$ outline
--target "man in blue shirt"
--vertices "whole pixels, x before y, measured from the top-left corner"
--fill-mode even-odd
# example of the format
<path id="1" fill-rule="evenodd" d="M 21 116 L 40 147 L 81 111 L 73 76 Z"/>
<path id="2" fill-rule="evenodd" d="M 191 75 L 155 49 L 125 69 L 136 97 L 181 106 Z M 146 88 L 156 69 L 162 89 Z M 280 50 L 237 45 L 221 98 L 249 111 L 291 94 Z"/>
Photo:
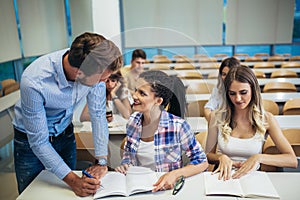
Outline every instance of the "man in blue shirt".
<path id="1" fill-rule="evenodd" d="M 15 107 L 15 118 L 13 122 L 15 132 L 14 145 L 14 159 L 19 193 L 21 193 L 40 172 L 44 169 L 51 171 L 59 178 L 66 182 L 78 196 L 87 196 L 96 192 L 100 185 L 100 178 L 107 172 L 108 136 L 108 127 L 106 117 L 106 97 L 105 82 L 108 77 L 122 66 L 122 57 L 118 48 L 114 43 L 100 35 L 92 33 L 84 33 L 76 38 L 73 42 L 70 49 L 61 50 L 42 56 L 29 65 L 22 75 L 20 87 L 21 98 Z M 74 108 L 83 98 L 87 98 L 88 106 L 91 118 L 95 151 L 95 156 L 99 161 L 99 165 L 94 165 L 87 170 L 95 178 L 81 177 L 72 172 L 76 165 L 76 143 L 73 130 L 72 120 Z"/>

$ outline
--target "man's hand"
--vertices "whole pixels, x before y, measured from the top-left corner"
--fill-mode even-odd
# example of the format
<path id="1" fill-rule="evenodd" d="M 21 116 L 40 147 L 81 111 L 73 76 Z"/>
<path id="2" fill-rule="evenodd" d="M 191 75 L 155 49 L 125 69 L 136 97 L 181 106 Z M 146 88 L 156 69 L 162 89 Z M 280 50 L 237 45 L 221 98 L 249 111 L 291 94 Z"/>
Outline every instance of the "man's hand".
<path id="1" fill-rule="evenodd" d="M 74 172 L 71 171 L 70 173 L 66 175 L 63 179 L 71 188 L 77 196 L 79 196 L 83 197 L 95 194 L 97 190 L 100 186 L 100 180 L 95 178 L 89 178 L 85 176 L 81 177 L 77 176 Z"/>

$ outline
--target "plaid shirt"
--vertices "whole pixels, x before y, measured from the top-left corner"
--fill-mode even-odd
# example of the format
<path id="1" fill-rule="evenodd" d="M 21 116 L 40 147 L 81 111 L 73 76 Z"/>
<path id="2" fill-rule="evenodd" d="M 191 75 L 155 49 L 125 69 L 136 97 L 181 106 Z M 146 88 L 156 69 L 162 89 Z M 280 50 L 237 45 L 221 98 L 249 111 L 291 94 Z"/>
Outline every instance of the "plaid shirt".
<path id="1" fill-rule="evenodd" d="M 169 113 L 163 110 L 161 116 L 158 128 L 154 135 L 155 160 L 156 166 L 156 171 L 161 172 L 166 172 L 174 170 L 182 167 L 183 165 L 182 154 L 185 153 L 190 160 L 189 164 L 195 165 L 207 161 L 206 155 L 201 146 L 194 137 L 194 133 L 191 132 L 189 124 L 183 119 Z M 129 163 L 127 164 L 138 165 L 136 155 L 138 147 L 140 143 L 142 128 L 142 113 L 135 112 L 131 115 L 129 120 L 127 124 L 127 140 L 125 144 L 125 151 L 123 155 L 122 164 Z"/>

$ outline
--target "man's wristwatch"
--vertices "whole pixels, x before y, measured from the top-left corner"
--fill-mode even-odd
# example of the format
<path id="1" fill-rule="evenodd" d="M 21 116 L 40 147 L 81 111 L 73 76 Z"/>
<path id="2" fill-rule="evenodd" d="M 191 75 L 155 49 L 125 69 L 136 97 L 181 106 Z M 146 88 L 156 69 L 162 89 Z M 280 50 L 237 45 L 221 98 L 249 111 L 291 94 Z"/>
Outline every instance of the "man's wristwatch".
<path id="1" fill-rule="evenodd" d="M 98 160 L 98 164 L 101 166 L 107 166 L 107 159 L 105 158 L 101 158 Z"/>

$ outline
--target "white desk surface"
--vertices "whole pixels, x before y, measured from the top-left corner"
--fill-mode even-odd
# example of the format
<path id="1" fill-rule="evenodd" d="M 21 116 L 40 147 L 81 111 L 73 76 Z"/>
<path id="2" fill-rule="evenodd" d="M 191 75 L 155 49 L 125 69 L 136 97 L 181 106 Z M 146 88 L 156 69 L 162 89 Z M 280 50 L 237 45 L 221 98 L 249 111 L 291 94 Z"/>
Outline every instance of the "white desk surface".
<path id="1" fill-rule="evenodd" d="M 112 122 L 108 123 L 109 131 L 110 134 L 124 134 L 126 131 L 126 126 L 127 120 L 122 117 L 123 116 L 117 115 L 113 115 L 113 117 L 114 117 Z M 84 132 L 92 132 L 91 122 L 89 121 L 85 122 L 77 122 L 75 126 L 74 124 L 74 131 L 75 133 Z"/>
<path id="2" fill-rule="evenodd" d="M 300 118 L 300 115 L 276 115 L 275 117 L 277 120 L 281 129 L 294 128 L 300 128 L 300 124 L 298 122 Z M 208 127 L 207 120 L 203 117 L 187 117 L 186 120 L 189 124 L 191 127 L 192 132 L 194 132 L 194 133 L 207 131 L 207 125 Z M 126 134 L 126 124 L 123 125 L 118 127 L 116 127 L 116 130 L 112 129 L 109 129 L 111 135 L 121 135 Z M 90 122 L 86 122 L 86 126 L 84 130 L 85 131 L 76 131 L 79 132 L 90 132 L 92 131 L 91 127 Z M 125 122 L 124 120 L 123 123 Z"/>
<path id="3" fill-rule="evenodd" d="M 282 129 L 296 128 L 300 129 L 300 124 L 298 123 L 300 119 L 300 115 L 275 115 L 276 120 L 277 120 L 280 127 Z M 190 125 L 193 132 L 202 132 L 207 131 L 207 127 L 208 125 L 206 119 L 203 117 L 187 117 L 186 119 L 187 121 Z"/>
<path id="4" fill-rule="evenodd" d="M 80 197 L 76 196 L 74 192 L 62 180 L 58 179 L 55 175 L 48 171 L 42 171 L 17 199 L 18 200 L 64 200 L 72 200 L 76 199 L 93 200 L 92 196 L 84 197 Z M 103 198 L 105 200 L 120 200 L 124 199 L 147 200 L 167 200 L 171 199 L 186 200 L 190 199 L 194 200 L 203 199 L 208 199 L 229 200 L 238 199 L 240 198 L 225 196 L 205 196 L 204 177 L 203 173 L 187 178 L 185 184 L 180 192 L 175 196 L 171 194 L 171 190 L 156 192 L 158 193 L 145 193 L 133 195 L 129 197 L 116 197 L 118 196 Z M 299 199 L 300 193 L 299 187 L 300 173 L 288 173 L 268 173 L 269 177 L 271 180 L 280 197 L 281 200 L 293 200 Z M 80 176 L 81 176 L 81 171 L 74 171 Z"/>
<path id="5" fill-rule="evenodd" d="M 7 109 L 15 105 L 15 103 L 19 100 L 20 96 L 20 90 L 18 90 L 14 92 L 0 98 L 0 112 L 2 112 Z"/>
<path id="6" fill-rule="evenodd" d="M 275 93 L 261 93 L 262 99 L 267 99 L 272 100 L 278 103 L 283 103 L 290 99 L 299 98 L 300 98 L 300 92 L 294 93 L 277 92 Z M 186 94 L 186 96 L 187 102 L 191 102 L 199 100 L 207 100 L 210 98 L 211 94 Z"/>
<path id="7" fill-rule="evenodd" d="M 260 86 L 264 86 L 266 83 L 273 82 L 289 82 L 294 84 L 295 85 L 300 85 L 300 78 L 260 78 L 258 79 L 257 79 Z M 197 83 L 210 83 L 216 85 L 217 83 L 217 79 L 191 79 L 189 80 L 182 80 L 185 86 L 191 85 Z"/>
<path id="8" fill-rule="evenodd" d="M 203 75 L 208 75 L 210 73 L 218 71 L 218 69 L 200 69 L 184 70 L 175 70 L 169 69 L 171 70 L 160 70 L 170 75 L 176 75 L 182 72 L 194 71 L 198 71 L 199 72 Z M 260 71 L 266 74 L 270 74 L 274 71 L 276 71 L 282 69 L 284 68 L 259 68 L 260 69 L 252 69 L 255 71 Z M 286 69 L 294 71 L 299 74 L 300 72 L 300 68 L 285 68 L 283 69 Z"/>

